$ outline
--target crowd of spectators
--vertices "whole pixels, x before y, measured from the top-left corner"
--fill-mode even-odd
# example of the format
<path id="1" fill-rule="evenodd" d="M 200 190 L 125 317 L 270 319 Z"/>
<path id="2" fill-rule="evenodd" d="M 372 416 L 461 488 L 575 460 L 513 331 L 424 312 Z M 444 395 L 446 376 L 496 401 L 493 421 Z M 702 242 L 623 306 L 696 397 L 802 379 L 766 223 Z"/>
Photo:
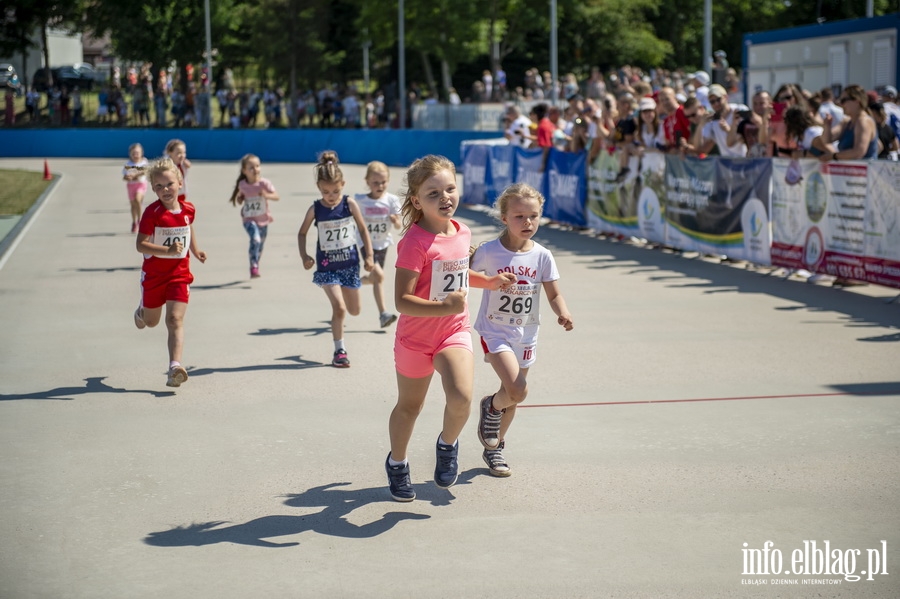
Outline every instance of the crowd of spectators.
<path id="1" fill-rule="evenodd" d="M 649 152 L 677 153 L 690 156 L 761 157 L 815 157 L 821 160 L 887 159 L 897 160 L 900 149 L 900 108 L 897 104 L 897 90 L 892 86 L 867 91 L 855 84 L 839 89 L 808 90 L 797 84 L 783 84 L 773 94 L 766 90 L 754 90 L 750 107 L 740 102 L 739 77 L 728 65 L 724 54 L 717 53 L 716 83 L 709 73 L 656 70 L 647 73 L 627 66 L 605 75 L 595 68 L 588 79 L 579 83 L 573 74 L 564 75 L 554 86 L 551 76 L 533 69 L 526 74 L 524 87 L 512 89 L 504 118 L 504 135 L 511 143 L 524 147 L 555 148 L 568 151 L 588 151 L 591 162 L 602 150 L 622 150 L 620 179 L 628 175 L 629 157 Z M 528 115 L 522 115 L 523 104 L 531 107 Z M 566 98 L 564 103 L 553 98 Z"/>

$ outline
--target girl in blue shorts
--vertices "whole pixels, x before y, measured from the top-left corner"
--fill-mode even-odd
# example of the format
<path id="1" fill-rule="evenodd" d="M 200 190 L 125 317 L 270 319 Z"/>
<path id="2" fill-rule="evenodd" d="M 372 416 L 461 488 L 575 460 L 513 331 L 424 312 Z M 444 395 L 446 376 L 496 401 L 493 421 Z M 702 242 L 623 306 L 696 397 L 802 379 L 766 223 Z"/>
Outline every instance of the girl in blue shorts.
<path id="1" fill-rule="evenodd" d="M 332 317 L 331 322 L 334 344 L 333 367 L 346 368 L 350 366 L 343 338 L 345 314 L 358 315 L 361 307 L 359 265 L 359 249 L 357 245 L 357 231 L 362 242 L 365 254 L 364 267 L 367 272 L 371 272 L 374 266 L 371 241 L 358 205 L 354 200 L 343 194 L 344 178 L 338 164 L 338 155 L 332 151 L 325 151 L 321 155 L 315 168 L 315 180 L 322 197 L 309 208 L 298 233 L 298 245 L 304 268 L 308 270 L 316 266 L 313 282 L 324 290 L 332 306 Z M 306 251 L 306 237 L 309 229 L 314 223 L 317 229 L 316 258 L 312 258 Z"/>

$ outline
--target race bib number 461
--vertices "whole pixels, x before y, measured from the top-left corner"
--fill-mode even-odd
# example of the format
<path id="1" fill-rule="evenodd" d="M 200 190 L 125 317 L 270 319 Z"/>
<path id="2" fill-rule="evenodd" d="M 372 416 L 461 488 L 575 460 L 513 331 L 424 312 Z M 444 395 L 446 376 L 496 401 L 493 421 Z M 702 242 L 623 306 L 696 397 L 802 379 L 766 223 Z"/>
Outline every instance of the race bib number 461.
<path id="1" fill-rule="evenodd" d="M 183 245 L 183 251 L 176 255 L 167 254 L 159 257 L 169 259 L 180 259 L 186 257 L 188 253 L 191 239 L 189 226 L 181 227 L 156 227 L 154 232 L 153 243 L 169 247 L 180 241 Z"/>
<path id="2" fill-rule="evenodd" d="M 469 257 L 459 259 L 439 261 L 439 260 L 432 262 L 432 272 L 429 298 L 433 301 L 441 301 L 448 295 L 454 291 L 461 288 L 468 288 Z"/>

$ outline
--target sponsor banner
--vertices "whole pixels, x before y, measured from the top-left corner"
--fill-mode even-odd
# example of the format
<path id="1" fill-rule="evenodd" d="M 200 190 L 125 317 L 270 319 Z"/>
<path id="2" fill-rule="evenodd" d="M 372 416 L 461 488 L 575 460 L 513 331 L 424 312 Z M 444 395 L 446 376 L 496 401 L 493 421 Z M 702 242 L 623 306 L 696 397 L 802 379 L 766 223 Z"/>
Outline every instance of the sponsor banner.
<path id="1" fill-rule="evenodd" d="M 557 151 L 551 148 L 548 154 L 545 175 L 546 190 L 545 195 L 546 201 L 543 212 L 546 217 L 554 221 L 561 222 L 577 226 L 586 226 L 587 222 L 585 215 L 585 172 L 587 156 L 586 152 L 573 153 Z"/>
<path id="2" fill-rule="evenodd" d="M 486 204 L 486 192 L 489 179 L 489 159 L 490 145 L 471 143 L 473 144 L 462 144 L 461 148 L 463 185 L 463 194 L 459 201 L 468 204 Z"/>
<path id="3" fill-rule="evenodd" d="M 646 154 L 641 158 L 638 168 L 638 176 L 635 182 L 634 195 L 637 199 L 637 217 L 639 236 L 652 242 L 661 243 L 666 243 L 666 231 L 664 201 L 665 195 L 665 155 L 657 152 L 651 152 Z"/>
<path id="4" fill-rule="evenodd" d="M 548 201 L 544 180 L 543 163 L 544 159 L 543 150 L 539 149 L 525 149 L 518 147 L 514 147 L 515 159 L 514 163 L 515 173 L 513 182 L 518 183 L 526 183 L 543 193 Z"/>
<path id="5" fill-rule="evenodd" d="M 512 184 L 515 171 L 515 156 L 514 147 L 510 145 L 495 145 L 489 147 L 489 184 L 486 186 L 484 203 L 492 206 L 496 200 L 505 188 Z"/>
<path id="6" fill-rule="evenodd" d="M 711 160 L 683 159 L 676 156 L 667 156 L 666 171 L 666 194 L 667 244 L 684 249 L 727 256 L 734 259 L 745 259 L 764 264 L 769 264 L 768 247 L 770 243 L 768 210 L 767 210 L 771 172 L 770 161 L 766 159 L 732 159 L 722 158 Z"/>
<path id="7" fill-rule="evenodd" d="M 637 178 L 637 159 L 632 160 L 634 166 L 625 181 L 619 183 L 615 182 L 620 168 L 620 152 L 610 153 L 602 150 L 588 169 L 587 195 L 586 206 L 587 226 L 600 232 L 629 236 L 637 234 L 638 225 L 636 196 L 634 194 L 634 185 Z"/>
<path id="8" fill-rule="evenodd" d="M 846 278 L 866 280 L 865 255 L 866 236 L 865 229 L 868 182 L 868 165 L 863 162 L 822 162 L 815 160 L 774 159 L 773 164 L 773 217 L 775 226 L 773 233 L 772 264 L 792 268 L 800 268 Z"/>
<path id="9" fill-rule="evenodd" d="M 866 280 L 870 282 L 893 287 L 900 287 L 900 192 L 900 163 L 885 161 L 869 162 L 868 169 L 868 203 L 865 221 L 865 262 Z"/>

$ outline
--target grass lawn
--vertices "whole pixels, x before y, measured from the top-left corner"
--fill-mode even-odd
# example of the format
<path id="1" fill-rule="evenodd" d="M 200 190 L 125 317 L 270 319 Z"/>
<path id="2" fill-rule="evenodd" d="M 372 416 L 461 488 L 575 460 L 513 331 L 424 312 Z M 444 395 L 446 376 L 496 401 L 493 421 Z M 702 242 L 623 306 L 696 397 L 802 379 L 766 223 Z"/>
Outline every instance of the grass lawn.
<path id="1" fill-rule="evenodd" d="M 42 172 L 34 172 L 19 170 L 0 170 L 0 215 L 24 215 L 33 204 L 49 185 L 51 181 L 44 181 Z"/>

